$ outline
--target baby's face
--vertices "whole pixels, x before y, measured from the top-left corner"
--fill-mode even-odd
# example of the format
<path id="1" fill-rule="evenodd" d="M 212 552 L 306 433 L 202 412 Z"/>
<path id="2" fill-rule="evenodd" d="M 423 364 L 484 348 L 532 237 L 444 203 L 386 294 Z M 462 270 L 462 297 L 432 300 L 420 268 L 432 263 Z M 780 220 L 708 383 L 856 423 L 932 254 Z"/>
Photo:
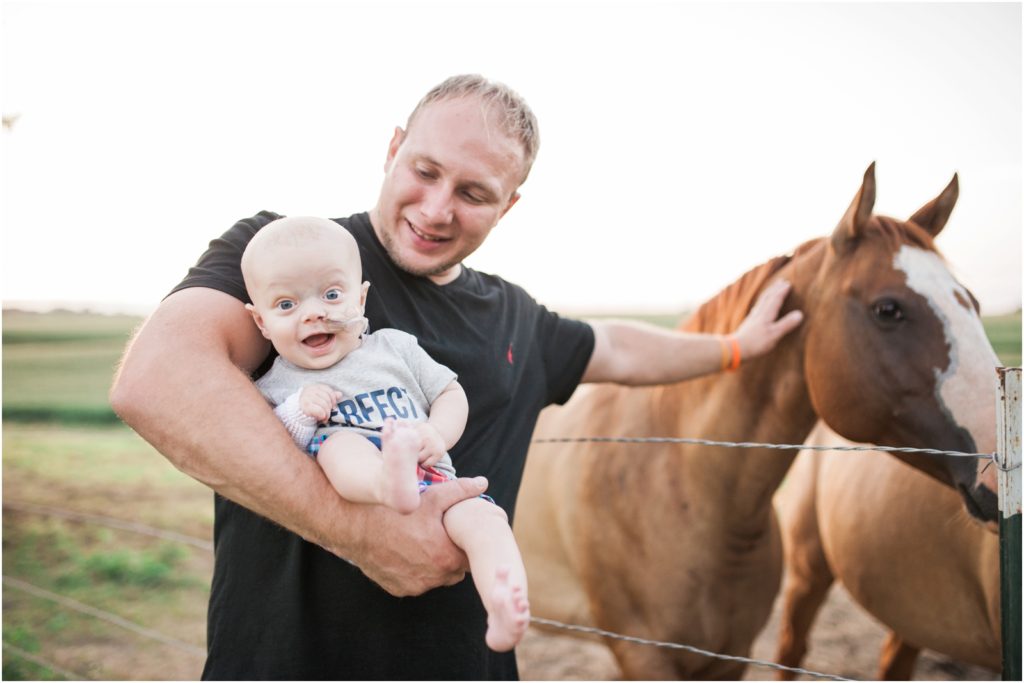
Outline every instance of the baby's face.
<path id="1" fill-rule="evenodd" d="M 326 248 L 322 245 L 281 245 L 260 260 L 257 281 L 252 289 L 254 318 L 263 333 L 283 357 L 299 367 L 310 369 L 324 369 L 336 363 L 359 345 L 364 325 L 339 326 L 330 321 L 344 321 L 363 316 L 368 283 L 361 283 L 358 252 Z"/>

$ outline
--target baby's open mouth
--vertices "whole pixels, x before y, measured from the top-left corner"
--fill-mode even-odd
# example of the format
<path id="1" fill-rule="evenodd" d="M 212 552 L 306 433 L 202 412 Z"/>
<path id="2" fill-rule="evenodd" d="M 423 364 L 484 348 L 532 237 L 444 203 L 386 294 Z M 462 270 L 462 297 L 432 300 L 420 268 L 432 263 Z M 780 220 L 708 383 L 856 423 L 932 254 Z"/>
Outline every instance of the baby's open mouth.
<path id="1" fill-rule="evenodd" d="M 329 344 L 333 339 L 335 335 L 328 333 L 317 333 L 309 336 L 302 340 L 303 344 L 315 349 L 323 347 Z"/>

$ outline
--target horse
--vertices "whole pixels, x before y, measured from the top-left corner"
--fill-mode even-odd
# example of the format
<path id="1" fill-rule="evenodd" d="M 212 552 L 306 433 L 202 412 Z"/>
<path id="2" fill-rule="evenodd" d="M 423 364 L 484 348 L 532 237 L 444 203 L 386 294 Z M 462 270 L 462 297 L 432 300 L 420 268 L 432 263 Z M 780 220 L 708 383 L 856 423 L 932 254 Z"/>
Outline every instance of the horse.
<path id="1" fill-rule="evenodd" d="M 873 215 L 876 185 L 871 163 L 853 200 L 831 235 L 807 241 L 790 254 L 759 264 L 700 307 L 681 329 L 722 334 L 734 331 L 768 283 L 782 277 L 793 285 L 780 314 L 799 308 L 805 321 L 768 354 L 743 363 L 739 369 L 670 385 L 631 388 L 607 384 L 582 386 L 565 405 L 545 409 L 535 430 L 517 504 L 515 527 L 530 578 L 534 615 L 643 638 L 686 644 L 728 655 L 745 655 L 769 616 L 782 573 L 782 544 L 771 501 L 796 452 L 761 448 L 741 452 L 689 444 L 651 443 L 629 447 L 598 441 L 555 447 L 543 439 L 604 436 L 701 437 L 709 440 L 801 444 L 819 418 L 854 442 L 973 452 L 994 447 L 994 372 L 977 348 L 976 302 L 950 273 L 933 244 L 958 199 L 958 177 L 907 221 Z M 625 677 L 639 679 L 741 678 L 746 664 L 675 649 L 649 647 L 614 638 L 609 645 Z M 987 520 L 996 520 L 995 476 L 968 459 L 914 453 L 898 456 L 959 490 L 971 512 Z"/>
<path id="2" fill-rule="evenodd" d="M 791 667 L 798 666 L 806 653 L 808 632 L 834 580 L 842 583 L 854 600 L 890 630 L 880 657 L 879 680 L 909 680 L 922 647 L 999 672 L 1001 665 L 999 535 L 968 516 L 954 490 L 878 451 L 851 453 L 802 451 L 774 498 L 783 538 L 786 574 L 776 662 Z M 820 423 L 807 443 L 819 445 L 844 445 L 849 443 Z M 777 678 L 790 680 L 784 671 Z"/>

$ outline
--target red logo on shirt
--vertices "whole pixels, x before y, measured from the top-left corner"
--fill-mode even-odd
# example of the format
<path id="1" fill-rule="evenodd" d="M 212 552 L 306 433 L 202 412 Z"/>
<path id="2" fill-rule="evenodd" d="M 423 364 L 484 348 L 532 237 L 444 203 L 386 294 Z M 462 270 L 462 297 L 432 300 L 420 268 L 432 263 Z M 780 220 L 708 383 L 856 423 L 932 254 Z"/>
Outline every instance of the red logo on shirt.
<path id="1" fill-rule="evenodd" d="M 514 362 L 513 357 L 512 344 L 510 343 L 507 350 L 507 361 L 511 366 Z"/>

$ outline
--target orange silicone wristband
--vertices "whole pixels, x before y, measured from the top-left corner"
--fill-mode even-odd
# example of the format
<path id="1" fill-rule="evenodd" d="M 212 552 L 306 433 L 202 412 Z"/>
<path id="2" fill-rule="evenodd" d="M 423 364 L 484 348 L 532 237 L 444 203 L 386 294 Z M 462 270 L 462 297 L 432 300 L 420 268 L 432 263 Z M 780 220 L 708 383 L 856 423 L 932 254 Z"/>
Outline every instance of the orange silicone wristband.
<path id="1" fill-rule="evenodd" d="M 731 355 L 729 364 L 726 370 L 733 371 L 739 368 L 741 363 L 741 353 L 738 341 L 735 336 L 729 335 L 727 339 L 731 347 Z"/>

